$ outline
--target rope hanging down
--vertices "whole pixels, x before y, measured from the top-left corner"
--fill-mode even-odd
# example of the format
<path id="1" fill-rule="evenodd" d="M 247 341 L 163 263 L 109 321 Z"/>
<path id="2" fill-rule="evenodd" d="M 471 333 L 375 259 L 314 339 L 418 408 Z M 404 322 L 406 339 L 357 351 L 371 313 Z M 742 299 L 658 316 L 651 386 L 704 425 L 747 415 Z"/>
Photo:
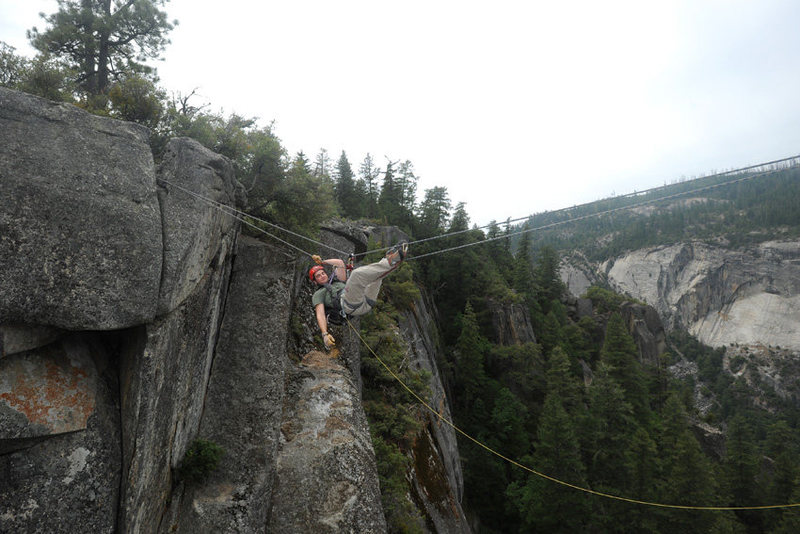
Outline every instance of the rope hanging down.
<path id="1" fill-rule="evenodd" d="M 461 429 L 454 423 L 443 416 L 404 382 L 377 354 L 367 343 L 348 318 L 347 323 L 362 343 L 391 376 L 421 404 L 443 422 L 454 429 L 458 433 L 490 453 L 515 466 L 544 479 L 563 486 L 585 493 L 613 500 L 634 504 L 660 508 L 705 511 L 745 511 L 777 509 L 800 507 L 800 503 L 776 505 L 750 506 L 700 506 L 669 504 L 639 500 L 606 493 L 575 485 L 548 475 L 518 462 L 505 456 L 472 436 Z"/>

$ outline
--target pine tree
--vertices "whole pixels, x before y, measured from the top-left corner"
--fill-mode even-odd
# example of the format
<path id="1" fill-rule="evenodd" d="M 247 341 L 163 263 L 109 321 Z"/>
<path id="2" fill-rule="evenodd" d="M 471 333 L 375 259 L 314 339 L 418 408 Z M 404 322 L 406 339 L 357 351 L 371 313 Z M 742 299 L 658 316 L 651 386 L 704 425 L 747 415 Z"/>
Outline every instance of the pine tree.
<path id="1" fill-rule="evenodd" d="M 589 518 L 589 499 L 584 493 L 529 473 L 525 480 L 513 483 L 507 491 L 508 498 L 516 505 L 527 531 L 563 533 L 584 532 Z M 522 462 L 553 478 L 585 488 L 587 483 L 573 421 L 566 412 L 557 396 L 547 395 L 539 423 L 535 453 L 531 456 L 523 458 Z"/>
<path id="2" fill-rule="evenodd" d="M 257 215 L 263 215 L 266 208 L 273 200 L 275 193 L 284 183 L 286 173 L 285 164 L 286 152 L 271 126 L 254 130 L 248 134 L 247 141 L 250 148 L 244 164 L 244 168 L 238 178 L 248 191 L 248 203 L 253 207 L 252 211 Z"/>
<path id="3" fill-rule="evenodd" d="M 34 47 L 41 52 L 65 59 L 78 74 L 76 81 L 89 97 L 107 94 L 112 80 L 119 80 L 134 74 L 152 75 L 155 70 L 142 62 L 158 58 L 169 42 L 167 35 L 177 23 L 168 21 L 166 12 L 162 10 L 167 0 L 58 0 L 59 10 L 51 15 L 42 15 L 48 26 L 43 32 L 33 27 L 28 33 L 28 37 Z"/>
<path id="4" fill-rule="evenodd" d="M 424 199 L 419 208 L 418 219 L 418 228 L 417 232 L 420 238 L 430 237 L 441 234 L 445 231 L 449 218 L 451 205 L 446 187 L 435 187 L 425 191 Z"/>
<path id="5" fill-rule="evenodd" d="M 377 183 L 377 179 L 381 171 L 375 165 L 371 155 L 367 153 L 359 169 L 359 181 L 360 187 L 366 191 L 366 197 L 365 204 L 363 211 L 367 217 L 374 218 L 378 216 L 378 204 L 379 192 Z"/>
<path id="6" fill-rule="evenodd" d="M 533 271 L 534 281 L 539 291 L 540 306 L 545 314 L 549 309 L 550 303 L 554 301 L 560 301 L 565 291 L 565 285 L 561 279 L 559 269 L 560 259 L 558 254 L 552 246 L 544 246 L 538 249 L 535 266 Z"/>
<path id="7" fill-rule="evenodd" d="M 607 326 L 605 339 L 600 357 L 602 362 L 609 366 L 609 373 L 622 387 L 625 393 L 625 400 L 633 406 L 637 419 L 643 423 L 649 415 L 645 377 L 637 358 L 637 349 L 632 337 L 628 332 L 624 322 L 620 314 L 614 312 L 609 319 Z"/>
<path id="8" fill-rule="evenodd" d="M 495 221 L 491 221 L 487 233 L 487 239 L 491 240 L 487 246 L 490 252 L 489 252 L 505 282 L 510 285 L 513 279 L 513 271 L 514 259 L 510 247 L 510 238 L 501 239 L 502 236 L 508 234 L 508 225 L 503 232 Z"/>
<path id="9" fill-rule="evenodd" d="M 771 476 L 769 477 L 766 504 L 785 504 L 796 502 L 792 500 L 792 493 L 797 484 L 797 479 L 800 474 L 800 467 L 797 460 L 798 452 L 798 445 L 792 430 L 784 420 L 780 420 L 768 427 L 765 453 L 772 462 Z M 767 519 L 767 529 L 772 530 L 781 520 L 785 512 L 782 510 L 769 512 Z"/>
<path id="10" fill-rule="evenodd" d="M 632 436 L 629 450 L 627 454 L 627 460 L 630 470 L 630 478 L 628 486 L 631 497 L 640 500 L 653 502 L 658 500 L 657 486 L 658 466 L 658 453 L 656 444 L 646 431 L 638 426 Z M 629 531 L 638 532 L 651 532 L 656 530 L 657 524 L 650 510 L 639 507 L 631 507 L 628 512 L 628 518 L 626 522 L 630 527 Z"/>
<path id="11" fill-rule="evenodd" d="M 400 166 L 396 184 L 399 190 L 399 202 L 403 219 L 403 223 L 410 226 L 416 206 L 416 198 L 418 177 L 414 174 L 413 165 L 409 160 L 405 160 Z"/>
<path id="12" fill-rule="evenodd" d="M 588 392 L 590 425 L 590 449 L 586 452 L 593 461 L 588 466 L 590 479 L 594 486 L 610 492 L 619 494 L 626 490 L 628 482 L 631 478 L 632 470 L 627 461 L 633 434 L 637 426 L 633 417 L 633 409 L 625 399 L 624 391 L 611 374 L 607 366 L 600 364 Z"/>
<path id="13" fill-rule="evenodd" d="M 344 215 L 349 218 L 357 218 L 362 214 L 361 207 L 363 200 L 359 197 L 356 186 L 352 169 L 346 155 L 345 151 L 342 151 L 335 168 L 335 190 L 337 199 Z"/>
<path id="14" fill-rule="evenodd" d="M 564 407 L 570 415 L 575 415 L 582 402 L 582 385 L 571 371 L 571 367 L 569 357 L 560 347 L 556 347 L 552 352 L 548 361 L 548 369 L 546 375 L 546 386 L 548 395 L 554 395 L 560 399 Z"/>
<path id="15" fill-rule="evenodd" d="M 717 497 L 717 486 L 711 465 L 708 459 L 703 453 L 697 441 L 688 428 L 688 418 L 685 410 L 677 395 L 673 393 L 666 400 L 661 416 L 661 429 L 657 443 L 661 460 L 661 470 L 658 502 L 669 504 L 696 506 L 713 506 L 719 504 Z M 707 532 L 718 519 L 714 514 L 679 510 L 656 511 L 661 531 L 668 532 Z"/>
<path id="16" fill-rule="evenodd" d="M 512 286 L 517 293 L 522 297 L 523 301 L 528 309 L 535 331 L 541 332 L 544 320 L 544 315 L 538 301 L 538 291 L 534 279 L 533 269 L 531 257 L 531 251 L 530 234 L 526 232 L 521 235 L 520 241 L 514 261 L 512 275 Z"/>
<path id="17" fill-rule="evenodd" d="M 457 356 L 455 373 L 458 390 L 457 403 L 462 409 L 462 413 L 468 412 L 470 408 L 483 394 L 487 381 L 484 365 L 485 354 L 488 349 L 488 342 L 480 333 L 475 313 L 471 304 L 467 302 L 461 321 L 461 332 L 456 345 Z M 481 414 L 472 414 L 475 418 Z"/>
<path id="18" fill-rule="evenodd" d="M 757 477 L 759 470 L 758 458 L 754 445 L 755 441 L 752 428 L 742 415 L 736 415 L 730 420 L 726 437 L 726 454 L 723 464 L 724 482 L 733 506 L 750 506 L 762 503 L 762 496 Z M 736 514 L 745 524 L 754 529 L 760 529 L 763 521 L 763 513 L 753 511 L 741 511 Z"/>
<path id="19" fill-rule="evenodd" d="M 326 149 L 321 148 L 315 159 L 313 174 L 315 177 L 329 179 L 330 177 L 331 168 L 330 157 Z"/>
<path id="20" fill-rule="evenodd" d="M 526 421 L 528 414 L 528 408 L 507 388 L 502 386 L 495 401 L 491 416 L 492 436 L 492 444 L 501 449 L 506 457 L 519 458 L 528 453 L 531 442 L 530 437 L 526 431 Z"/>
<path id="21" fill-rule="evenodd" d="M 459 202 L 456 206 L 452 216 L 451 223 L 448 232 L 456 232 L 468 230 L 470 221 L 469 216 L 466 210 L 466 204 L 463 202 Z"/>
<path id="22" fill-rule="evenodd" d="M 777 526 L 773 532 L 776 534 L 795 534 L 800 531 L 800 507 L 792 507 L 784 510 Z M 795 488 L 789 500 L 790 503 L 800 503 L 800 479 L 795 480 Z"/>
<path id="23" fill-rule="evenodd" d="M 275 192 L 274 201 L 267 206 L 266 215 L 277 224 L 295 231 L 303 232 L 307 235 L 315 235 L 319 230 L 319 226 L 322 221 L 335 215 L 336 207 L 330 183 L 320 178 L 313 176 L 309 163 L 304 153 L 299 152 L 293 161 L 287 173 L 286 179 Z"/>
<path id="24" fill-rule="evenodd" d="M 378 200 L 378 206 L 381 217 L 383 217 L 387 224 L 400 224 L 402 220 L 402 212 L 401 199 L 402 191 L 399 186 L 395 181 L 395 176 L 394 163 L 389 161 L 384 172 L 384 178 L 380 193 Z"/>

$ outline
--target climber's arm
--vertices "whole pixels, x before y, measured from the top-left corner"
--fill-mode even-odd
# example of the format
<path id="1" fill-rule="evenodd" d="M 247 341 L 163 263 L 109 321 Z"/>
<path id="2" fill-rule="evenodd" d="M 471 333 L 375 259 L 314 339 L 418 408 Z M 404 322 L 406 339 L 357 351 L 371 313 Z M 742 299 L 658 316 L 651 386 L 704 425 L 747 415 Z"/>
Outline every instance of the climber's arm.
<path id="1" fill-rule="evenodd" d="M 327 350 L 334 346 L 335 340 L 332 335 L 328 331 L 328 327 L 324 304 L 320 303 L 315 306 L 315 314 L 318 325 L 322 334 L 323 341 Z"/>

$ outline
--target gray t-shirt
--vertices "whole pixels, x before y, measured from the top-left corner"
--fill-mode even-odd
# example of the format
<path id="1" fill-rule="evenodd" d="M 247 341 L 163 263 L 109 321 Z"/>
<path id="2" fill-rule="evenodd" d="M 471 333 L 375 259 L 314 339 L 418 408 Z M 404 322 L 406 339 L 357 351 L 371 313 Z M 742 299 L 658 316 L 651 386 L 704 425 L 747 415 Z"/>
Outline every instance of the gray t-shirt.
<path id="1" fill-rule="evenodd" d="M 345 283 L 338 281 L 334 281 L 330 284 L 333 290 L 334 291 L 329 291 L 326 287 L 322 287 L 315 292 L 312 298 L 312 304 L 315 309 L 318 304 L 323 303 L 326 308 L 338 308 L 339 306 L 338 302 L 334 304 L 332 297 L 332 293 L 339 296 L 345 287 Z"/>

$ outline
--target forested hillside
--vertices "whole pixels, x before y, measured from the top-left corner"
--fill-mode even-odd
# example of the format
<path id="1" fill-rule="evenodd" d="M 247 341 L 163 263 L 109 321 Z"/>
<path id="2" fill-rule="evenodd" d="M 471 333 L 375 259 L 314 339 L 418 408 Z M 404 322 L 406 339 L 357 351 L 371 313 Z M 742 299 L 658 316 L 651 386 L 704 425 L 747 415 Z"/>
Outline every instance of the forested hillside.
<path id="1" fill-rule="evenodd" d="M 794 239 L 800 232 L 800 197 L 800 170 L 797 158 L 788 158 L 779 162 L 736 172 L 722 173 L 653 189 L 647 192 L 602 200 L 581 206 L 533 216 L 527 223 L 532 228 L 543 228 L 532 233 L 535 244 L 548 244 L 566 252 L 580 250 L 590 259 L 601 261 L 629 250 L 690 240 L 701 240 L 731 248 L 776 239 Z"/>

